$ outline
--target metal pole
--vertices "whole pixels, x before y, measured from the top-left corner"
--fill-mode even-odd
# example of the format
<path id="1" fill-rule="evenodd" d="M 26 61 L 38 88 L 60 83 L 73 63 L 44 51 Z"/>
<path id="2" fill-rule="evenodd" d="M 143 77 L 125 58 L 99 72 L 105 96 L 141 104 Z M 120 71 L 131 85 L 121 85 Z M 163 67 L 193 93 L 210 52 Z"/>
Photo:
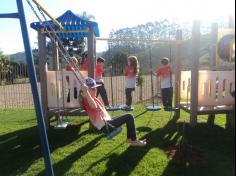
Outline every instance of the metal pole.
<path id="1" fill-rule="evenodd" d="M 198 86 L 199 64 L 200 46 L 200 21 L 194 21 L 193 25 L 192 36 L 192 52 L 193 52 L 192 56 L 192 60 L 191 79 L 191 97 L 190 95 L 191 101 L 191 105 L 190 110 L 191 108 L 190 124 L 191 126 L 195 126 L 197 124 L 198 106 Z"/>
<path id="2" fill-rule="evenodd" d="M 149 52 L 149 59 L 150 63 L 151 75 L 151 90 L 152 102 L 152 106 L 150 106 L 146 107 L 146 110 L 149 111 L 157 111 L 161 109 L 161 107 L 159 106 L 155 106 L 154 103 L 154 94 L 153 81 L 152 68 L 152 64 L 151 51 L 151 47 L 150 45 Z"/>
<path id="3" fill-rule="evenodd" d="M 31 50 L 28 34 L 25 17 L 22 0 L 16 0 L 18 9 L 20 22 L 22 35 L 24 44 L 25 51 L 27 62 L 28 67 L 29 75 L 34 102 L 38 125 L 40 135 L 41 143 L 43 149 L 43 153 L 46 170 L 46 174 L 50 176 L 54 176 L 54 173 L 50 156 L 50 153 L 48 141 L 46 131 L 44 119 L 44 115 L 42 109 L 42 107 L 39 95 L 37 84 L 36 71 L 35 73 L 34 63 Z"/>
<path id="4" fill-rule="evenodd" d="M 151 48 L 149 48 L 149 58 L 151 73 L 151 90 L 152 100 L 152 104 L 154 108 L 154 94 L 153 81 L 152 68 L 152 63 L 151 52 Z"/>
<path id="5" fill-rule="evenodd" d="M 175 60 L 174 72 L 175 80 L 175 92 L 174 97 L 175 95 L 174 102 L 174 107 L 175 107 L 179 108 L 180 104 L 180 89 L 181 73 L 181 48 L 180 43 L 177 42 L 175 46 L 176 47 Z M 176 41 L 182 41 L 182 30 L 177 30 L 176 33 Z M 176 111 L 175 113 L 175 117 L 180 117 L 180 111 Z"/>
<path id="6" fill-rule="evenodd" d="M 114 101 L 113 88 L 113 72 L 111 68 L 110 73 L 110 80 L 111 92 L 112 106 L 113 108 L 114 106 Z M 113 61 L 112 62 L 113 64 Z"/>
<path id="7" fill-rule="evenodd" d="M 37 0 L 32 0 L 37 6 L 39 8 L 53 21 L 56 25 L 60 27 L 61 30 L 64 30 L 63 26 L 54 18 L 41 6 Z"/>

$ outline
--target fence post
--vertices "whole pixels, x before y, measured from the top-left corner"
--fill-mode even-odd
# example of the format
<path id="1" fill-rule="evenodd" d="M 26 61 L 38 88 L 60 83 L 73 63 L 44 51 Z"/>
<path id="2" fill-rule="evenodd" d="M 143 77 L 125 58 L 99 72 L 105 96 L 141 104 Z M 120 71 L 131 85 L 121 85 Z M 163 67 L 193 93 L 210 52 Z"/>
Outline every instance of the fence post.
<path id="1" fill-rule="evenodd" d="M 216 69 L 217 61 L 217 46 L 218 30 L 218 25 L 217 23 L 213 23 L 211 27 L 211 47 L 210 58 L 210 62 L 211 70 L 215 70 Z M 215 118 L 215 114 L 209 114 L 208 117 L 207 124 L 209 125 L 213 125 L 214 123 Z"/>
<path id="2" fill-rule="evenodd" d="M 194 21 L 193 25 L 192 36 L 192 60 L 191 79 L 191 102 L 190 109 L 191 107 L 190 116 L 190 125 L 192 126 L 196 126 L 197 122 L 198 106 L 198 90 L 199 64 L 200 46 L 200 21 Z"/>
<path id="3" fill-rule="evenodd" d="M 42 103 L 42 107 L 44 115 L 46 128 L 48 129 L 49 125 L 48 113 L 48 109 L 47 92 L 47 83 L 46 66 L 47 62 L 46 53 L 46 38 L 45 34 L 41 33 L 40 29 L 38 32 L 38 48 L 39 66 L 39 76 L 40 80 L 41 94 L 41 101 L 45 103 Z"/>
<path id="4" fill-rule="evenodd" d="M 175 81 L 175 97 L 174 106 L 179 108 L 180 104 L 180 89 L 181 73 L 181 58 L 180 54 L 181 56 L 180 46 L 181 44 L 177 42 L 182 40 L 182 30 L 177 30 L 176 35 L 176 52 L 175 65 L 174 69 Z M 180 117 L 180 110 L 175 112 L 175 117 L 178 118 Z"/>
<path id="5" fill-rule="evenodd" d="M 89 77 L 94 78 L 95 76 L 95 71 L 94 73 L 96 61 L 95 40 L 95 36 L 93 32 L 93 27 L 91 27 L 89 28 L 88 39 L 88 63 L 89 61 L 88 75 Z M 91 122 L 88 124 L 90 124 L 89 126 L 90 130 L 95 130 L 95 128 Z"/>

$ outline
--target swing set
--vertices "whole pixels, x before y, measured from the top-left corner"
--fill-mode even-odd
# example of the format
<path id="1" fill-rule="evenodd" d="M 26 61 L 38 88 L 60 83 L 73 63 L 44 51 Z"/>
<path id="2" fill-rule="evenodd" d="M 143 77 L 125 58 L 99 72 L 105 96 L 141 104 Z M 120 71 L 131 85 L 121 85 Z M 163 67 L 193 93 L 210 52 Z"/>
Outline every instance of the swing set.
<path id="1" fill-rule="evenodd" d="M 10 18 L 19 19 L 21 30 L 26 57 L 29 74 L 29 75 L 33 97 L 35 108 L 38 125 L 39 132 L 44 159 L 46 174 L 52 176 L 54 176 L 54 172 L 53 170 L 52 163 L 50 155 L 50 151 L 48 141 L 47 135 L 46 131 L 44 114 L 42 108 L 42 104 L 40 100 L 40 96 L 37 83 L 36 71 L 35 73 L 33 58 L 31 50 L 26 22 L 25 17 L 24 9 L 22 0 L 17 0 L 16 3 L 18 12 L 14 13 L 8 13 L 0 14 L 0 18 Z"/>
<path id="2" fill-rule="evenodd" d="M 28 34 L 22 0 L 18 0 L 16 1 L 18 12 L 16 13 L 0 14 L 0 18 L 14 18 L 19 19 L 21 28 L 27 61 L 31 86 L 35 107 L 36 115 L 38 123 L 40 137 L 42 145 L 46 171 L 46 175 L 54 175 L 52 164 L 50 156 L 50 151 L 46 131 L 46 125 L 48 128 L 49 122 L 49 116 L 71 113 L 69 115 L 81 113 L 81 110 L 74 100 L 77 96 L 71 96 L 70 102 L 67 102 L 66 93 L 65 95 L 66 90 L 61 88 L 68 86 L 68 90 L 79 90 L 83 78 L 86 74 L 90 77 L 94 77 L 95 55 L 95 37 L 99 36 L 99 33 L 97 23 L 74 18 L 77 20 L 71 25 L 62 19 L 63 17 L 59 18 L 60 22 L 49 15 L 36 0 L 32 0 L 37 7 L 44 20 L 42 20 L 29 0 L 26 0 L 37 17 L 40 22 L 31 24 L 31 27 L 38 31 L 40 81 L 41 97 L 40 97 L 34 65 Z M 233 105 L 236 101 L 228 95 L 235 89 L 234 73 L 235 73 L 234 69 L 228 67 L 223 70 L 217 70 L 216 57 L 213 57 L 212 62 L 212 70 L 206 72 L 197 70 L 199 62 L 198 53 L 194 52 L 194 57 L 193 67 L 190 73 L 191 77 L 188 76 L 185 81 L 184 72 L 180 74 L 176 74 L 175 81 L 178 86 L 176 86 L 176 94 L 177 98 L 175 98 L 176 104 L 186 111 L 191 113 L 191 123 L 196 124 L 196 114 L 206 114 L 226 113 L 230 112 L 234 109 Z M 63 38 L 80 38 L 87 37 L 88 41 L 88 50 L 89 68 L 88 73 L 83 73 L 78 71 L 78 68 L 73 68 L 71 72 L 59 71 L 59 62 L 58 51 L 62 55 L 64 60 L 70 64 L 71 58 L 67 51 L 63 46 L 61 40 Z M 46 37 L 49 37 L 54 45 L 54 52 L 55 71 L 48 71 L 47 67 L 46 46 Z M 198 23 L 194 23 L 193 34 L 193 47 L 197 51 L 199 50 L 200 26 Z M 184 99 L 179 93 L 186 90 L 186 83 L 189 83 L 187 87 L 190 87 L 191 96 L 190 105 L 182 104 L 179 101 Z M 110 139 L 120 132 L 122 130 L 118 128 L 108 134 L 107 138 Z M 233 32 L 233 38 L 227 39 L 227 42 L 221 42 L 224 48 L 221 53 L 227 50 L 223 44 L 234 43 L 234 30 Z M 180 72 L 180 60 L 178 60 L 175 70 L 175 73 Z M 208 75 L 211 80 L 215 81 L 215 84 L 209 82 L 203 77 Z M 68 17 L 75 17 L 71 11 L 67 11 Z M 213 53 L 217 52 L 217 47 L 213 47 Z M 51 20 L 50 22 L 45 19 L 47 15 Z M 177 53 L 177 58 L 180 59 L 180 53 Z M 209 101 L 205 101 L 205 97 L 209 97 Z M 198 96 L 199 91 L 204 96 Z M 229 57 L 233 52 L 229 50 Z M 73 81 L 66 82 L 67 78 Z M 212 109 L 208 109 L 207 105 L 212 107 Z M 80 84 L 74 84 L 75 80 Z M 216 46 L 215 41 L 212 46 Z M 48 94 L 54 98 L 49 98 Z M 205 89 L 199 89 L 200 86 Z M 69 108 L 64 110 L 60 108 Z M 180 40 L 180 34 L 178 39 L 176 40 Z M 203 82 L 201 82 L 202 78 L 204 78 Z M 183 94 L 188 95 L 188 92 Z M 72 108 L 77 106 L 77 109 Z"/>
<path id="3" fill-rule="evenodd" d="M 131 38 L 98 38 L 95 40 L 100 41 L 106 41 L 110 43 L 113 42 L 117 43 L 124 42 L 130 43 L 128 42 L 133 42 L 138 44 L 143 42 L 148 43 L 149 47 L 148 53 L 149 63 L 149 68 L 151 71 L 153 66 L 152 59 L 152 46 L 155 44 L 168 45 L 170 49 L 169 51 L 170 63 L 171 65 L 172 54 L 172 50 L 171 49 L 172 45 L 176 46 L 177 49 L 178 45 L 186 41 L 182 40 L 164 40 L 154 39 L 136 38 L 129 39 Z M 160 92 L 154 95 L 154 87 L 156 87 L 154 81 L 153 75 L 151 73 L 150 80 L 150 81 L 148 77 L 148 82 L 150 82 L 150 93 L 151 95 L 144 100 L 145 101 L 151 101 L 151 105 L 145 107 L 146 111 L 156 111 L 161 110 L 161 106 L 158 105 L 158 100 L 156 104 L 155 101 L 155 99 L 160 99 Z M 175 103 L 175 105 L 169 109 L 165 109 L 165 111 L 176 112 L 180 111 L 179 110 Z M 112 103 L 113 101 L 113 89 L 112 91 L 111 89 L 112 95 Z M 171 77 L 171 81 L 170 85 L 172 85 L 172 75 L 170 75 Z M 159 92 L 160 88 L 159 87 L 157 83 L 157 88 Z M 112 75 L 111 77 L 111 85 L 112 83 Z M 116 91 L 121 91 L 121 89 L 119 89 Z M 125 110 L 126 109 L 120 108 L 123 110 Z M 177 57 L 178 57 L 177 53 L 176 56 Z M 120 99 L 117 101 L 121 101 Z M 143 101 L 143 100 L 140 101 L 143 102 Z M 111 88 L 112 89 L 112 85 Z"/>

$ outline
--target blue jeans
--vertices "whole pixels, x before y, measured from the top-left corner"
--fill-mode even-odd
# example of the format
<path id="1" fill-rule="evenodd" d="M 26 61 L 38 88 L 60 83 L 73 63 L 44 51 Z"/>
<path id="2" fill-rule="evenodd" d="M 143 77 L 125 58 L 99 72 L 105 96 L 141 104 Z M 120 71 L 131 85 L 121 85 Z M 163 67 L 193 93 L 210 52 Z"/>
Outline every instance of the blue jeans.
<path id="1" fill-rule="evenodd" d="M 133 140 L 133 141 L 137 139 L 136 136 L 136 132 L 134 120 L 133 116 L 130 114 L 126 114 L 121 116 L 120 116 L 108 121 L 107 122 L 116 128 L 121 126 L 122 125 L 126 123 L 127 131 L 127 139 L 129 139 Z M 111 132 L 114 129 L 109 125 L 105 125 L 101 130 L 102 132 L 107 133 Z"/>

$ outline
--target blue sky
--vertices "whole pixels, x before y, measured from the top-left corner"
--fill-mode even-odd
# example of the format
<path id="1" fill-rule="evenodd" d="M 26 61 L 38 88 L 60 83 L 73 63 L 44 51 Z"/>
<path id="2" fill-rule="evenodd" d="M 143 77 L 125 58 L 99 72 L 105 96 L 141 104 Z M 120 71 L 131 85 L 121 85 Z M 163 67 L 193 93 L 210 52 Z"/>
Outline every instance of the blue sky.
<path id="1" fill-rule="evenodd" d="M 75 13 L 79 13 L 86 11 L 87 13 L 95 16 L 95 21 L 98 23 L 101 37 L 108 37 L 109 32 L 113 29 L 119 29 L 125 27 L 129 27 L 148 22 L 165 19 L 173 20 L 179 22 L 191 22 L 194 20 L 198 20 L 216 22 L 220 19 L 227 19 L 229 15 L 235 15 L 235 0 L 144 0 L 71 0 L 38 0 L 39 3 L 55 18 L 59 16 L 68 10 L 72 10 Z M 0 49 L 6 54 L 10 54 L 24 50 L 21 35 L 19 21 L 16 19 L 0 19 Z M 30 39 L 32 48 L 36 48 L 37 37 L 37 33 L 28 26 L 32 22 L 38 21 L 26 2 L 26 0 L 23 0 Z M 8 13 L 17 12 L 16 4 L 16 0 L 0 0 L 0 13 Z M 102 44 L 98 43 L 98 50 Z"/>

